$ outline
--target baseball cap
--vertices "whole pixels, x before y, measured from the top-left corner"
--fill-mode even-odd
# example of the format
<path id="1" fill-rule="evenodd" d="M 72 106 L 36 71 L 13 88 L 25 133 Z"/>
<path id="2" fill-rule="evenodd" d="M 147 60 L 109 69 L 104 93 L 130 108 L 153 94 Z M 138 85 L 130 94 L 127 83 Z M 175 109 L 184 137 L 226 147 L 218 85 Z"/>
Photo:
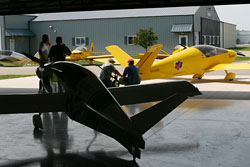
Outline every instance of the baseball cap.
<path id="1" fill-rule="evenodd" d="M 129 58 L 128 63 L 133 62 L 134 62 L 134 59 L 130 59 Z"/>

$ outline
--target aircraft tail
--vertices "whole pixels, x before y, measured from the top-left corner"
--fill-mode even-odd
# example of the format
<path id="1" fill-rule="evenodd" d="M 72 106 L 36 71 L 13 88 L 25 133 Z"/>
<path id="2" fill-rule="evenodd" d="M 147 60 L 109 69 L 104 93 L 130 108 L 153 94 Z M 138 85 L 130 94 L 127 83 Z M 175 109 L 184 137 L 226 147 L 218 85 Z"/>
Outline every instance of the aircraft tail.
<path id="1" fill-rule="evenodd" d="M 134 127 L 138 133 L 143 134 L 149 130 L 151 128 L 163 118 L 167 115 L 179 105 L 187 99 L 189 97 L 179 94 L 173 94 L 173 95 L 169 97 L 157 104 L 131 117 L 132 122 Z"/>
<path id="2" fill-rule="evenodd" d="M 127 61 L 132 58 L 132 57 L 127 54 L 127 53 L 117 46 L 116 45 L 113 45 L 106 47 L 107 51 L 111 53 L 112 55 L 122 66 L 124 68 L 128 66 L 128 62 Z M 136 61 L 135 62 L 136 64 Z"/>
<path id="3" fill-rule="evenodd" d="M 170 54 L 165 51 L 161 49 L 161 52 L 165 54 L 167 56 L 172 56 Z"/>
<path id="4" fill-rule="evenodd" d="M 89 53 L 90 51 L 90 56 L 93 56 L 94 54 L 94 43 L 92 41 L 90 50 Z"/>
<path id="5" fill-rule="evenodd" d="M 162 44 L 157 44 L 159 45 L 155 45 L 149 48 L 148 50 L 136 65 L 139 67 L 140 71 L 140 73 L 146 72 L 149 71 L 150 68 L 154 62 L 162 48 L 163 47 Z"/>

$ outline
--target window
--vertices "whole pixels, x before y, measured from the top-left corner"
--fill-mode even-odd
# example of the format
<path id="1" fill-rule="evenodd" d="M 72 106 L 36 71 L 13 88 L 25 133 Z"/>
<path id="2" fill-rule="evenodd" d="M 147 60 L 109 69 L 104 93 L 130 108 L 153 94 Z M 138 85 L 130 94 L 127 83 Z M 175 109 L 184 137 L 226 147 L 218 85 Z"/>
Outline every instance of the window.
<path id="1" fill-rule="evenodd" d="M 209 43 L 211 46 L 212 42 L 212 36 L 209 36 Z"/>
<path id="2" fill-rule="evenodd" d="M 82 46 L 82 45 L 86 46 L 86 37 L 75 37 L 75 46 Z"/>
<path id="3" fill-rule="evenodd" d="M 221 44 L 220 43 L 220 36 L 217 36 L 217 45 Z"/>
<path id="4" fill-rule="evenodd" d="M 206 44 L 206 35 L 203 35 L 203 44 L 207 45 Z"/>
<path id="5" fill-rule="evenodd" d="M 215 46 L 216 42 L 216 36 L 213 36 L 213 43 Z"/>
<path id="6" fill-rule="evenodd" d="M 226 49 L 220 48 L 214 46 L 204 45 L 198 45 L 193 47 L 196 48 L 200 50 L 206 57 L 210 57 L 226 53 L 228 52 Z"/>
<path id="7" fill-rule="evenodd" d="M 188 46 L 188 36 L 186 35 L 179 35 L 179 44 L 181 44 L 187 46 Z"/>
<path id="8" fill-rule="evenodd" d="M 134 45 L 134 39 L 137 37 L 134 35 L 129 35 L 131 36 L 127 36 L 127 45 Z"/>

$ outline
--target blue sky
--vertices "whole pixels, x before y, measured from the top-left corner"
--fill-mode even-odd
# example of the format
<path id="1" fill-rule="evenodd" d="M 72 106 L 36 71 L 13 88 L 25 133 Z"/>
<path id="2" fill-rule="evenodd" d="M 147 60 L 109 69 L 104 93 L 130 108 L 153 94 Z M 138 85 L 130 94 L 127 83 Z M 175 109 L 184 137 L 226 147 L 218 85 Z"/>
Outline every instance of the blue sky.
<path id="1" fill-rule="evenodd" d="M 237 25 L 237 27 L 236 28 L 240 30 L 250 30 L 250 4 L 246 4 L 242 5 L 227 5 L 215 6 L 217 12 L 219 16 L 220 20 L 225 22 L 230 23 Z"/>

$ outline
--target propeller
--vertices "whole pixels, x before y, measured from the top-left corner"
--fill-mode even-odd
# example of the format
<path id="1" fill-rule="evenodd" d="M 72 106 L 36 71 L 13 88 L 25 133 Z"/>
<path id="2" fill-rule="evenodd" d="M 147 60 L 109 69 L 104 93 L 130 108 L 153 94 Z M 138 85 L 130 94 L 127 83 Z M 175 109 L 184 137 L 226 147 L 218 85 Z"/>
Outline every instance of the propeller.
<path id="1" fill-rule="evenodd" d="M 245 55 L 241 52 L 240 51 L 236 51 L 237 55 L 240 56 L 245 56 L 243 57 L 247 56 Z"/>

